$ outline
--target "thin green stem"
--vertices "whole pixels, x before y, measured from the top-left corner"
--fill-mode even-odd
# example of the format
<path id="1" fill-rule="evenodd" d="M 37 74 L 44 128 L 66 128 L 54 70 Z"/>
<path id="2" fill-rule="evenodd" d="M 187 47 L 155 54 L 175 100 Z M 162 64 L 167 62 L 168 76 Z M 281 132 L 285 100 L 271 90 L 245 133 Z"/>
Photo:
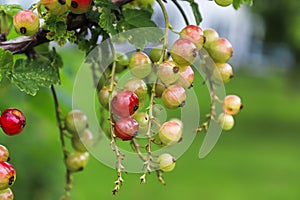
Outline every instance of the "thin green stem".
<path id="1" fill-rule="evenodd" d="M 179 4 L 177 0 L 172 0 L 172 1 L 178 9 L 183 17 L 186 25 L 189 25 L 189 21 L 187 16 L 180 4 Z"/>

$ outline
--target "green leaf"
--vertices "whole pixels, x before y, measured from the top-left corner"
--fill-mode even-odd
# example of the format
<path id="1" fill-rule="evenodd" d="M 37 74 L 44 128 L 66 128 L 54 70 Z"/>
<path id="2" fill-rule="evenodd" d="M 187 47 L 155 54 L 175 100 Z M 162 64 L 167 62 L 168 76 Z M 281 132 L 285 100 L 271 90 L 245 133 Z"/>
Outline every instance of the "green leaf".
<path id="1" fill-rule="evenodd" d="M 6 73 L 7 78 L 13 83 L 22 91 L 33 96 L 36 95 L 40 87 L 49 87 L 54 84 L 58 84 L 60 81 L 59 75 L 59 71 L 58 67 L 61 67 L 62 63 L 61 58 L 53 51 L 48 53 L 48 57 L 41 56 L 40 54 L 39 59 L 35 60 L 21 59 L 16 60 L 16 62 L 14 66 L 11 70 Z"/>
<path id="2" fill-rule="evenodd" d="M 117 7 L 114 3 L 113 4 L 111 0 L 94 0 L 94 6 L 102 8 L 107 8 L 111 10 L 113 10 L 120 11 L 118 5 Z"/>
<path id="3" fill-rule="evenodd" d="M 111 9 L 107 8 L 102 8 L 102 9 L 99 22 L 99 26 L 104 29 L 107 33 L 115 34 L 117 33 L 117 29 L 116 31 L 114 24 L 116 24 L 116 19 L 114 14 L 112 12 L 111 14 Z"/>
<path id="4" fill-rule="evenodd" d="M 0 72 L 1 74 L 6 72 L 10 70 L 10 68 L 11 70 L 14 64 L 13 58 L 13 54 L 9 51 L 5 51 L 4 49 L 0 48 Z"/>
<path id="5" fill-rule="evenodd" d="M 198 3 L 197 3 L 193 0 L 182 0 L 185 1 L 189 2 L 193 12 L 195 19 L 197 25 L 199 25 L 203 20 L 202 16 L 200 12 Z"/>
<path id="6" fill-rule="evenodd" d="M 157 27 L 155 23 L 151 20 L 152 14 L 152 13 L 147 10 L 125 9 L 127 10 L 124 10 L 123 15 L 127 24 L 133 26 L 134 28 L 147 27 Z"/>
<path id="7" fill-rule="evenodd" d="M 246 3 L 250 5 L 251 7 L 253 3 L 253 0 L 233 0 L 233 7 L 236 9 L 240 8 L 240 6 L 244 3 Z"/>
<path id="8" fill-rule="evenodd" d="M 21 10 L 23 10 L 23 8 L 19 5 L 15 4 L 11 4 L 9 5 L 0 5 L 0 11 L 4 11 L 4 13 L 11 17 L 12 17 L 16 14 Z"/>

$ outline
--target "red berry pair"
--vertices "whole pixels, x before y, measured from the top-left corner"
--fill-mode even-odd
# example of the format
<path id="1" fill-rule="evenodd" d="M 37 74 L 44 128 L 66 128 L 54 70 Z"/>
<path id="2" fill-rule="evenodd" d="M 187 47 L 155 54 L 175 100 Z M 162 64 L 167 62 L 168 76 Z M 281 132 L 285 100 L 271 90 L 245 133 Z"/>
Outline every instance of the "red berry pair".
<path id="1" fill-rule="evenodd" d="M 12 108 L 8 108 L 10 109 L 6 109 L 2 114 L 0 120 L 0 124 L 3 131 L 8 135 L 15 135 L 21 132 L 25 126 L 26 124 L 26 119 L 24 115 L 20 110 Z"/>

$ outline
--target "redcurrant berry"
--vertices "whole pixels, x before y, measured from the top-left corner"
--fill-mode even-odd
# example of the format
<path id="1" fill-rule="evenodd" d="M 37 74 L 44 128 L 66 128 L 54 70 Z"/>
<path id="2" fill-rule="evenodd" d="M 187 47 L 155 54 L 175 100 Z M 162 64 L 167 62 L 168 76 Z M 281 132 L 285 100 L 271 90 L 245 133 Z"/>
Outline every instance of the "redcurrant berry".
<path id="1" fill-rule="evenodd" d="M 152 64 L 150 59 L 147 54 L 146 54 L 142 52 L 136 52 L 130 57 L 129 67 L 132 74 L 134 76 L 138 78 L 144 78 L 150 74 L 152 70 Z"/>
<path id="2" fill-rule="evenodd" d="M 179 107 L 183 107 L 185 104 L 186 96 L 186 92 L 184 88 L 182 86 L 178 85 L 173 85 L 165 89 L 165 90 L 162 95 L 162 102 L 164 105 L 166 107 L 170 109 L 174 109 Z"/>
<path id="3" fill-rule="evenodd" d="M 124 86 L 124 90 L 128 90 L 133 92 L 137 95 L 140 102 L 144 100 L 146 97 L 148 93 L 148 89 L 146 84 L 143 80 L 135 78 L 128 80 Z"/>
<path id="4" fill-rule="evenodd" d="M 116 73 L 120 73 L 124 71 L 129 64 L 129 59 L 127 55 L 122 53 L 117 53 L 116 68 Z"/>
<path id="5" fill-rule="evenodd" d="M 29 10 L 23 10 L 21 11 L 20 11 L 14 16 L 13 21 L 14 26 L 17 33 L 28 36 L 34 35 L 38 30 L 40 24 L 38 15 L 33 12 Z"/>
<path id="6" fill-rule="evenodd" d="M 185 39 L 180 39 L 176 40 L 172 47 L 171 54 L 171 56 L 176 64 L 180 67 L 183 68 L 185 68 L 190 65 L 194 63 L 198 54 L 198 51 L 196 46 L 192 41 Z"/>
<path id="7" fill-rule="evenodd" d="M 233 2 L 233 0 L 215 0 L 216 4 L 220 6 L 225 7 L 231 5 Z"/>
<path id="8" fill-rule="evenodd" d="M 225 113 L 231 115 L 236 115 L 240 110 L 243 107 L 240 97 L 239 97 L 235 95 L 227 95 L 224 100 L 223 102 L 223 106 L 222 106 Z"/>
<path id="9" fill-rule="evenodd" d="M 193 25 L 187 25 L 180 33 L 180 38 L 187 39 L 191 41 L 196 45 L 199 50 L 202 48 L 205 41 L 205 38 L 202 29 L 200 27 Z"/>
<path id="10" fill-rule="evenodd" d="M 94 141 L 94 137 L 92 133 L 89 129 L 85 129 L 84 131 L 79 134 L 74 134 L 72 137 L 71 142 L 73 149 L 79 152 L 85 152 L 87 151 L 86 146 L 89 147 L 93 145 Z"/>
<path id="11" fill-rule="evenodd" d="M 166 88 L 165 84 L 163 83 L 162 83 L 159 79 L 155 85 L 155 94 L 157 98 L 160 98 L 165 90 Z"/>
<path id="12" fill-rule="evenodd" d="M 129 118 L 125 118 L 118 120 L 114 125 L 114 132 L 116 136 L 117 137 L 125 141 L 128 140 L 132 140 L 137 134 L 139 129 L 139 125 L 137 121 L 135 119 Z"/>
<path id="13" fill-rule="evenodd" d="M 66 0 L 41 0 L 41 5 L 43 5 L 46 9 L 49 12 L 54 14 L 57 15 L 65 14 L 68 10 L 68 8 L 66 4 Z"/>
<path id="14" fill-rule="evenodd" d="M 65 124 L 67 131 L 71 133 L 72 134 L 77 134 L 82 132 L 83 131 L 84 131 L 88 124 L 87 117 L 82 111 L 78 110 L 73 110 L 67 114 L 65 118 Z"/>
<path id="15" fill-rule="evenodd" d="M 225 63 L 232 57 L 233 53 L 232 45 L 231 44 L 227 39 L 223 38 L 219 38 L 219 39 L 212 41 L 207 50 L 212 58 L 216 63 Z"/>
<path id="16" fill-rule="evenodd" d="M 0 190 L 0 200 L 12 200 L 14 199 L 14 195 L 11 189 L 9 188 L 8 188 L 4 190 Z"/>
<path id="17" fill-rule="evenodd" d="M 143 112 L 139 112 L 135 114 L 134 117 L 134 118 L 137 122 L 139 126 L 139 130 L 138 132 L 142 134 L 147 132 L 148 131 L 149 119 L 149 115 L 147 113 Z"/>
<path id="18" fill-rule="evenodd" d="M 163 48 L 162 47 L 159 47 L 151 49 L 150 54 L 149 52 L 149 57 L 153 63 L 157 62 L 159 61 L 161 57 L 163 52 Z"/>
<path id="19" fill-rule="evenodd" d="M 92 0 L 66 0 L 66 3 L 68 7 L 69 7 L 71 12 L 75 14 L 82 14 L 88 11 L 88 10 L 91 6 L 92 2 Z"/>
<path id="20" fill-rule="evenodd" d="M 13 166 L 10 164 L 6 162 L 1 161 L 0 164 L 0 190 L 2 190 L 6 189 L 14 184 L 16 177 L 16 172 Z"/>
<path id="21" fill-rule="evenodd" d="M 216 67 L 213 72 L 213 77 L 217 80 L 225 83 L 229 81 L 232 77 L 233 79 L 233 70 L 231 66 L 227 63 L 216 63 Z"/>
<path id="22" fill-rule="evenodd" d="M 0 120 L 1 127 L 4 132 L 8 135 L 15 135 L 21 132 L 25 126 L 26 124 L 26 119 L 24 115 L 20 110 L 12 108 L 8 108 L 10 109 L 6 109 L 2 114 Z"/>
<path id="23" fill-rule="evenodd" d="M 160 128 L 159 132 L 158 133 L 159 138 L 162 143 L 163 144 L 169 146 L 167 145 L 172 145 L 178 143 L 182 137 L 183 129 L 183 125 L 181 121 L 177 119 L 173 119 L 164 123 Z"/>
<path id="24" fill-rule="evenodd" d="M 72 172 L 82 171 L 86 166 L 89 158 L 89 153 L 87 152 L 82 153 L 80 152 L 73 152 L 69 154 L 66 159 L 66 163 L 67 169 L 71 171 Z"/>
<path id="25" fill-rule="evenodd" d="M 99 101 L 102 106 L 107 109 L 108 109 L 110 93 L 110 89 L 108 87 L 104 86 L 99 92 L 98 95 Z M 113 90 L 111 95 L 112 97 L 112 98 L 117 95 L 117 91 L 115 90 Z"/>
<path id="26" fill-rule="evenodd" d="M 175 158 L 171 155 L 167 153 L 165 153 L 159 156 L 157 161 L 159 166 L 159 169 L 164 172 L 168 172 L 172 171 L 175 167 L 176 158 Z"/>
<path id="27" fill-rule="evenodd" d="M 134 114 L 134 113 L 139 107 L 139 100 L 137 95 L 133 92 L 128 90 L 124 90 L 116 95 L 111 101 L 112 109 L 113 114 L 114 114 L 122 118 L 128 117 Z"/>
<path id="28" fill-rule="evenodd" d="M 4 162 L 9 160 L 9 152 L 7 148 L 5 146 L 1 145 L 0 146 L 0 161 L 4 161 Z"/>
<path id="29" fill-rule="evenodd" d="M 219 122 L 220 125 L 223 130 L 229 130 L 233 128 L 234 124 L 234 120 L 233 116 L 228 114 L 222 113 L 221 113 L 218 118 Z"/>
<path id="30" fill-rule="evenodd" d="M 214 29 L 208 28 L 210 29 L 205 29 L 203 32 L 205 39 L 204 47 L 207 48 L 208 48 L 212 41 L 213 42 L 215 39 L 216 41 L 219 37 L 219 35 Z"/>
<path id="31" fill-rule="evenodd" d="M 172 61 L 166 61 L 159 65 L 157 73 L 158 78 L 165 84 L 169 85 L 175 82 L 179 79 L 180 74 L 179 71 L 179 67 Z"/>
<path id="32" fill-rule="evenodd" d="M 194 71 L 191 66 L 188 66 L 187 68 L 181 71 L 180 72 L 180 76 L 176 83 L 176 84 L 180 85 L 186 89 L 188 89 L 192 87 L 193 86 L 194 76 Z"/>

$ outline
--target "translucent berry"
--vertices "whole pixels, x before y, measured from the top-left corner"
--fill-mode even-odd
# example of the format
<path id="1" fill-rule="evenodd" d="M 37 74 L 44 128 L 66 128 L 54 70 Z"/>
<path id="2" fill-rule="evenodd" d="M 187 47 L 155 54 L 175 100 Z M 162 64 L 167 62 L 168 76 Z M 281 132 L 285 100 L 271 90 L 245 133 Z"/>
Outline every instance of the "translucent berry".
<path id="1" fill-rule="evenodd" d="M 107 109 L 108 109 L 110 93 L 110 89 L 108 87 L 104 86 L 99 92 L 98 95 L 99 101 L 102 106 Z M 111 96 L 112 94 L 112 98 L 117 95 L 117 91 L 115 90 L 113 90 Z"/>
<path id="2" fill-rule="evenodd" d="M 0 190 L 0 200 L 12 200 L 14 199 L 14 195 L 11 189 L 9 188 L 8 188 L 4 190 Z"/>
<path id="3" fill-rule="evenodd" d="M 69 10 L 66 4 L 66 0 L 42 0 L 40 1 L 43 6 L 44 6 L 47 11 L 53 14 L 58 15 L 65 14 Z"/>
<path id="4" fill-rule="evenodd" d="M 135 78 L 128 80 L 124 86 L 124 90 L 128 90 L 133 92 L 137 95 L 140 102 L 144 100 L 147 96 L 148 92 L 148 89 L 146 84 L 143 80 Z"/>
<path id="5" fill-rule="evenodd" d="M 14 184 L 16 177 L 16 172 L 13 166 L 10 164 L 6 162 L 1 161 L 0 164 L 0 190 L 4 190 L 8 188 Z"/>
<path id="6" fill-rule="evenodd" d="M 180 33 L 180 38 L 187 39 L 191 41 L 196 45 L 198 49 L 200 49 L 202 48 L 205 41 L 205 38 L 202 29 L 200 27 L 193 25 L 187 25 Z"/>
<path id="7" fill-rule="evenodd" d="M 158 80 L 155 86 L 155 94 L 157 98 L 160 98 L 165 90 L 166 88 L 165 84 L 163 83 L 159 80 Z"/>
<path id="8" fill-rule="evenodd" d="M 128 140 L 132 140 L 137 134 L 139 129 L 139 125 L 137 121 L 135 119 L 131 118 L 124 118 L 122 119 L 117 121 L 114 125 L 114 132 L 116 136 L 117 137 L 125 141 Z"/>
<path id="9" fill-rule="evenodd" d="M 233 116 L 228 114 L 222 113 L 221 113 L 218 118 L 219 122 L 220 125 L 223 130 L 229 130 L 233 128 L 234 124 L 234 120 Z"/>
<path id="10" fill-rule="evenodd" d="M 1 145 L 0 146 L 0 161 L 4 161 L 4 162 L 9 160 L 9 152 L 7 148 L 5 146 Z"/>
<path id="11" fill-rule="evenodd" d="M 120 73 L 122 72 L 128 67 L 129 63 L 129 59 L 127 55 L 122 53 L 117 53 L 116 68 L 116 73 Z"/>
<path id="12" fill-rule="evenodd" d="M 128 90 L 124 90 L 116 95 L 112 100 L 111 104 L 112 106 L 112 113 L 122 118 L 128 117 L 134 114 L 134 113 L 139 107 L 139 100 L 137 95 L 133 92 Z"/>
<path id="13" fill-rule="evenodd" d="M 21 11 L 20 11 L 14 16 L 13 21 L 14 26 L 17 33 L 28 36 L 34 35 L 38 30 L 40 24 L 38 15 L 33 12 L 29 10 L 23 10 Z"/>
<path id="14" fill-rule="evenodd" d="M 145 112 L 139 112 L 134 115 L 134 119 L 138 122 L 139 127 L 139 131 L 138 132 L 142 134 L 146 133 L 148 131 L 149 119 L 149 115 Z"/>
<path id="15" fill-rule="evenodd" d="M 66 3 L 72 13 L 77 14 L 82 14 L 88 11 L 88 10 L 91 6 L 92 2 L 92 0 L 66 0 Z"/>
<path id="16" fill-rule="evenodd" d="M 212 41 L 207 50 L 212 58 L 216 63 L 225 63 L 232 57 L 233 53 L 232 45 L 231 44 L 227 39 L 223 38 L 219 38 L 219 39 Z"/>
<path id="17" fill-rule="evenodd" d="M 25 126 L 26 124 L 26 119 L 24 115 L 20 110 L 12 108 L 8 108 L 10 109 L 6 109 L 2 114 L 0 120 L 1 127 L 5 134 L 6 133 L 8 135 L 15 135 L 21 132 Z"/>
<path id="18" fill-rule="evenodd" d="M 225 113 L 231 115 L 236 115 L 242 108 L 243 107 L 240 97 L 239 97 L 236 95 L 227 95 L 224 100 L 223 102 L 223 106 L 222 107 Z"/>
<path id="19" fill-rule="evenodd" d="M 159 165 L 159 169 L 164 172 L 168 172 L 172 171 L 175 167 L 176 158 L 175 158 L 171 155 L 167 153 L 165 153 L 159 156 L 157 161 Z"/>
<path id="20" fill-rule="evenodd" d="M 152 64 L 150 59 L 147 54 L 146 54 L 142 52 L 136 52 L 130 57 L 129 67 L 132 75 L 138 78 L 144 78 L 150 74 L 152 70 Z"/>
<path id="21" fill-rule="evenodd" d="M 228 82 L 232 77 L 233 79 L 233 71 L 232 66 L 227 63 L 216 63 L 216 68 L 214 70 L 213 75 L 215 79 L 221 82 L 227 83 L 225 82 Z"/>
<path id="22" fill-rule="evenodd" d="M 161 142 L 165 145 L 172 145 L 178 143 L 182 137 L 183 129 L 183 125 L 181 121 L 177 119 L 173 119 L 164 123 L 160 128 L 159 133 L 158 131 L 158 136 Z"/>
<path id="23" fill-rule="evenodd" d="M 171 54 L 172 57 L 174 61 L 179 67 L 184 68 L 194 63 L 198 54 L 198 51 L 196 46 L 192 41 L 185 39 L 180 39 L 176 40 L 172 47 Z"/>
<path id="24" fill-rule="evenodd" d="M 178 85 L 173 85 L 164 90 L 164 91 L 162 95 L 162 101 L 164 106 L 170 109 L 174 109 L 179 107 L 183 107 L 185 104 L 186 96 L 186 92 L 184 88 L 182 86 Z"/>
<path id="25" fill-rule="evenodd" d="M 181 71 L 180 72 L 180 76 L 176 83 L 176 84 L 180 85 L 186 89 L 188 89 L 192 87 L 193 86 L 194 76 L 194 71 L 191 66 L 188 66 L 187 68 Z"/>
<path id="26" fill-rule="evenodd" d="M 85 130 L 88 124 L 87 116 L 81 111 L 79 110 L 73 110 L 67 114 L 65 118 L 65 124 L 67 131 L 73 134 L 77 134 L 80 133 Z"/>
<path id="27" fill-rule="evenodd" d="M 73 152 L 69 154 L 66 159 L 66 163 L 67 169 L 71 171 L 72 172 L 82 171 L 86 166 L 89 158 L 89 153 L 87 152 L 82 153 L 80 152 Z"/>
<path id="28" fill-rule="evenodd" d="M 162 52 L 163 48 L 162 47 L 159 47 L 155 48 L 151 49 L 151 50 L 149 54 L 149 56 L 152 62 L 154 63 L 159 61 L 162 55 L 163 51 Z"/>
<path id="29" fill-rule="evenodd" d="M 180 67 L 176 66 L 175 62 L 171 61 L 166 61 L 159 65 L 157 72 L 157 75 L 160 80 L 165 84 L 169 85 L 175 82 L 179 79 L 180 74 L 179 72 L 179 68 Z"/>
<path id="30" fill-rule="evenodd" d="M 75 151 L 81 152 L 85 152 L 87 151 L 86 147 L 91 147 L 94 143 L 94 137 L 92 133 L 89 129 L 85 129 L 84 131 L 79 134 L 74 134 L 72 137 L 71 141 L 72 147 L 73 147 Z"/>
<path id="31" fill-rule="evenodd" d="M 215 39 L 216 41 L 219 37 L 219 34 L 216 32 L 217 31 L 211 28 L 207 28 L 209 29 L 205 29 L 203 32 L 205 39 L 204 47 L 207 48 L 208 48 L 212 41 L 213 42 Z"/>
<path id="32" fill-rule="evenodd" d="M 231 5 L 233 2 L 233 0 L 215 0 L 216 4 L 220 6 L 225 7 Z"/>

